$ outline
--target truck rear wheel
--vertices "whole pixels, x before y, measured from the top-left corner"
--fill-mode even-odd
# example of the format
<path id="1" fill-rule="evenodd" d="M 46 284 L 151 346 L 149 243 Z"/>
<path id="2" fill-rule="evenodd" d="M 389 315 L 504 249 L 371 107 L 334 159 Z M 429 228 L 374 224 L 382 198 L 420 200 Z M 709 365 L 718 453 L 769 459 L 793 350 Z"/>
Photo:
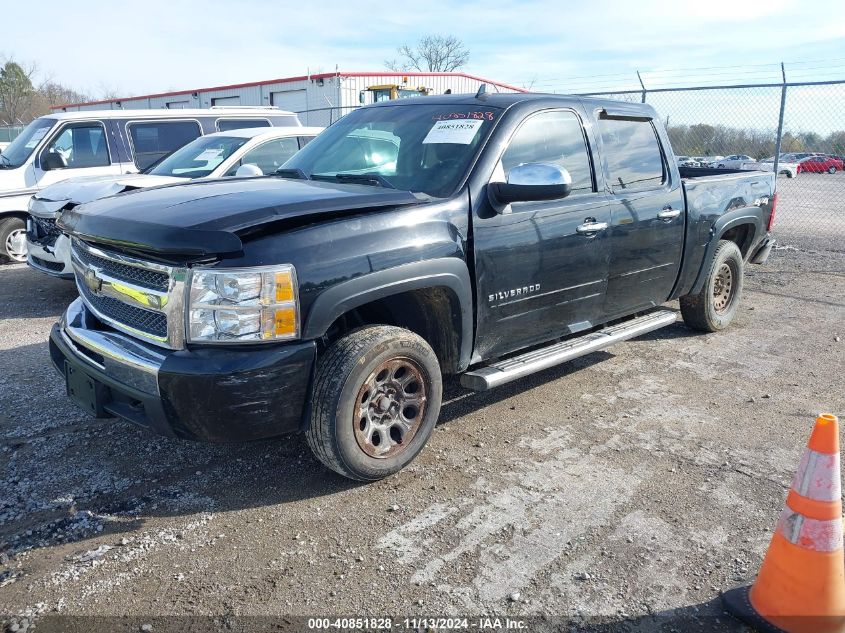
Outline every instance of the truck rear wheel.
<path id="1" fill-rule="evenodd" d="M 0 219 L 0 261 L 25 262 L 27 253 L 26 242 L 26 226 L 23 220 L 17 217 L 9 217 L 4 219 Z"/>
<path id="2" fill-rule="evenodd" d="M 439 363 L 434 352 L 424 339 L 405 329 L 389 326 L 374 326 L 353 331 L 331 345 L 318 363 L 310 425 L 306 435 L 309 446 L 317 458 L 329 468 L 349 478 L 364 481 L 374 481 L 396 473 L 412 461 L 425 445 L 438 419 L 442 397 L 442 381 Z"/>
<path id="3" fill-rule="evenodd" d="M 691 328 L 707 332 L 715 332 L 726 328 L 732 322 L 740 302 L 742 293 L 744 264 L 741 252 L 734 242 L 721 240 L 717 247 L 704 285 L 698 294 L 682 296 L 679 300 L 684 322 Z"/>

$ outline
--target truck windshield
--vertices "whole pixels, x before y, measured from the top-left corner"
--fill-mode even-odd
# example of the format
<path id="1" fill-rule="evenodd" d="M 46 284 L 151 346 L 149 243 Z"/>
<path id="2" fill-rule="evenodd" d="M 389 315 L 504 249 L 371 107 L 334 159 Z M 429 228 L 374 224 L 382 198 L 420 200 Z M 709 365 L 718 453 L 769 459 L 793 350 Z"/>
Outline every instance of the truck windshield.
<path id="1" fill-rule="evenodd" d="M 21 132 L 0 155 L 0 169 L 14 169 L 23 165 L 49 131 L 56 123 L 56 119 L 48 118 L 38 118 L 33 121 L 25 128 Z"/>
<path id="2" fill-rule="evenodd" d="M 427 194 L 434 197 L 447 197 L 453 194 L 501 114 L 501 108 L 472 105 L 433 105 L 416 103 L 362 108 L 347 115 L 331 126 L 283 165 L 283 169 L 297 171 L 307 177 L 323 180 L 351 181 L 351 175 L 370 176 L 354 179 L 357 183 L 391 187 Z"/>
<path id="3" fill-rule="evenodd" d="M 147 169 L 144 173 L 161 176 L 179 177 L 192 179 L 206 177 L 216 168 L 247 142 L 250 138 L 231 136 L 207 136 L 198 138 L 167 156 Z"/>

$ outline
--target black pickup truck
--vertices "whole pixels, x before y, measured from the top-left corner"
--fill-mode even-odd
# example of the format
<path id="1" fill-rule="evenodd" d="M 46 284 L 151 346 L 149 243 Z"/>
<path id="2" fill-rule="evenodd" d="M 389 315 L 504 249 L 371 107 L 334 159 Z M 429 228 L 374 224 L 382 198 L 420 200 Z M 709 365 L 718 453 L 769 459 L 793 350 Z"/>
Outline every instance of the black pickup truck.
<path id="1" fill-rule="evenodd" d="M 660 305 L 678 298 L 685 323 L 698 330 L 717 331 L 729 325 L 740 302 L 744 264 L 764 262 L 773 244 L 770 233 L 776 207 L 773 173 L 678 168 L 665 131 L 651 106 L 603 100 L 535 94 L 480 94 L 420 98 L 362 107 L 336 122 L 271 177 L 197 182 L 117 195 L 64 212 L 60 225 L 72 236 L 73 267 L 80 295 L 51 332 L 50 353 L 72 399 L 96 416 L 119 416 L 169 436 L 210 441 L 249 440 L 302 430 L 317 457 L 334 471 L 358 480 L 374 480 L 399 471 L 420 452 L 433 430 L 442 403 L 442 375 L 458 375 L 466 388 L 482 391 L 675 322 L 677 313 Z"/>

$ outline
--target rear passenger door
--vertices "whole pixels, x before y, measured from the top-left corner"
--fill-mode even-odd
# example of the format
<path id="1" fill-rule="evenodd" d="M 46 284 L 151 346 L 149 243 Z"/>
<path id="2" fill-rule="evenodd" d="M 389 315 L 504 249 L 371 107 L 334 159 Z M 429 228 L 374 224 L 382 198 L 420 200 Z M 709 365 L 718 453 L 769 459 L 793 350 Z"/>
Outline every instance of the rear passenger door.
<path id="1" fill-rule="evenodd" d="M 578 112 L 568 109 L 552 109 L 530 114 L 514 132 L 495 169 L 491 182 L 503 182 L 514 167 L 527 163 L 553 163 L 566 169 L 572 177 L 572 193 L 566 198 L 550 201 L 513 203 L 500 214 L 485 205 L 479 208 L 473 220 L 474 245 L 477 285 L 478 323 L 475 354 L 483 359 L 498 356 L 570 333 L 588 329 L 601 320 L 610 253 L 606 230 L 611 216 L 610 203 L 605 193 L 598 189 L 586 134 Z"/>
<path id="2" fill-rule="evenodd" d="M 600 111 L 597 122 L 602 151 L 603 167 L 612 202 L 610 237 L 610 265 L 604 312 L 608 319 L 662 303 L 668 298 L 677 278 L 682 254 L 685 226 L 685 206 L 678 171 L 670 168 L 664 145 L 651 118 L 608 115 L 606 111 Z"/>
<path id="3" fill-rule="evenodd" d="M 203 134 L 198 121 L 192 120 L 174 121 L 164 120 L 150 120 L 148 121 L 132 121 L 126 124 L 126 128 L 135 165 L 138 170 L 143 170 L 167 155 Z"/>

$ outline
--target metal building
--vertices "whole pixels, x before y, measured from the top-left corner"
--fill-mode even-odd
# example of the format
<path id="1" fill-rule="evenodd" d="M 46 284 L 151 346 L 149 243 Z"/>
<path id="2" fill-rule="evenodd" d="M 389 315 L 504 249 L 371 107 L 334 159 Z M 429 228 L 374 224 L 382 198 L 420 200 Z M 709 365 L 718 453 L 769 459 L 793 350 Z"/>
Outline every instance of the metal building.
<path id="1" fill-rule="evenodd" d="M 305 125 L 326 126 L 352 109 L 378 99 L 378 94 L 371 89 L 376 86 L 394 86 L 405 91 L 423 89 L 429 94 L 458 93 L 475 93 L 482 84 L 487 84 L 490 92 L 522 92 L 520 88 L 463 73 L 407 72 L 388 72 L 370 73 L 337 71 L 333 73 L 324 73 L 264 81 L 88 102 L 53 106 L 53 111 L 99 110 L 103 109 L 202 108 L 217 106 L 272 106 L 299 113 L 301 122 Z"/>

